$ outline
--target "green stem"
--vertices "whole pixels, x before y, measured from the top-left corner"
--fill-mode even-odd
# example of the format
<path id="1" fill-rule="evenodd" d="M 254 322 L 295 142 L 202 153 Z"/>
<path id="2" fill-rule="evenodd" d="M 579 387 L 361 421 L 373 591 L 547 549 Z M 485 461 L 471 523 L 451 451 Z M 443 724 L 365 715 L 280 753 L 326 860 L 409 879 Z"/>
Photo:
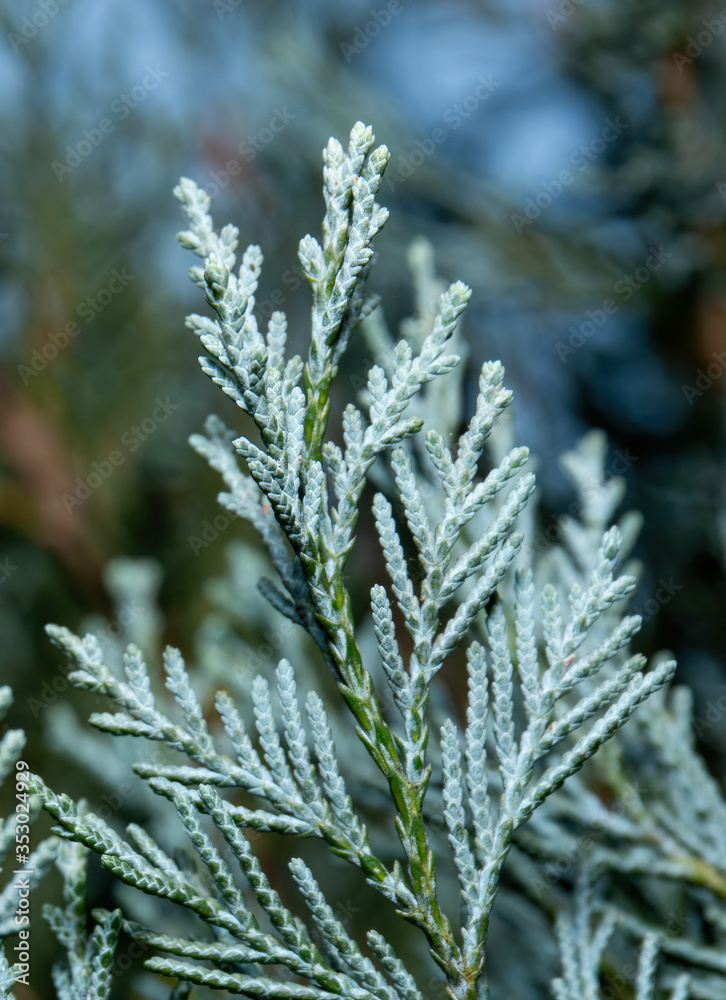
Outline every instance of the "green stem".
<path id="1" fill-rule="evenodd" d="M 307 451 L 307 462 L 314 461 L 322 461 L 322 445 L 327 425 L 330 409 L 329 391 L 331 379 L 329 372 L 317 382 L 313 381 L 310 366 L 306 365 L 304 371 L 304 388 L 306 399 L 305 436 Z"/>
<path id="2" fill-rule="evenodd" d="M 408 779 L 393 735 L 383 716 L 380 704 L 370 676 L 364 668 L 354 636 L 350 595 L 343 589 L 342 604 L 335 602 L 336 621 L 321 621 L 330 639 L 331 651 L 343 679 L 340 690 L 359 726 L 359 734 L 365 747 L 387 780 L 398 814 L 396 827 L 407 856 L 411 885 L 418 904 L 417 911 L 403 915 L 423 929 L 430 943 L 432 955 L 442 969 L 448 973 L 461 963 L 461 953 L 454 939 L 451 924 L 441 910 L 437 897 L 436 870 L 433 855 L 429 846 L 423 818 L 423 800 L 428 779 L 414 784 Z M 336 588 L 331 588 L 331 593 L 341 592 Z"/>

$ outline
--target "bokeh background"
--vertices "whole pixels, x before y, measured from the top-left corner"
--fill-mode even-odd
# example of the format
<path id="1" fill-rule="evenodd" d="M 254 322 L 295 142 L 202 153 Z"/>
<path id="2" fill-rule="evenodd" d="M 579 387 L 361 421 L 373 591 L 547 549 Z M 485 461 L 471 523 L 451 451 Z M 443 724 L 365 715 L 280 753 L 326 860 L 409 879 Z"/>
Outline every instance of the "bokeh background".
<path id="1" fill-rule="evenodd" d="M 441 274 L 466 281 L 474 291 L 466 319 L 472 400 L 478 366 L 486 359 L 502 358 L 515 399 L 516 438 L 536 454 L 543 505 L 541 531 L 554 534 L 573 497 L 557 458 L 591 427 L 604 428 L 611 442 L 611 470 L 627 481 L 626 507 L 642 510 L 646 521 L 637 553 L 646 568 L 633 605 L 646 613 L 641 647 L 674 650 L 701 717 L 726 690 L 726 524 L 724 498 L 726 453 L 726 10 L 689 0 L 283 0 L 265 5 L 248 0 L 6 0 L 0 3 L 0 177 L 0 644 L 3 680 L 16 690 L 15 723 L 29 729 L 31 765 L 48 755 L 31 701 L 58 673 L 58 659 L 42 631 L 49 620 L 77 628 L 89 614 L 111 614 L 103 568 L 113 556 L 151 556 L 161 565 L 165 638 L 187 650 L 208 609 L 201 584 L 223 567 L 227 543 L 245 533 L 239 524 L 214 533 L 216 477 L 186 443 L 211 410 L 238 424 L 239 411 L 198 371 L 195 337 L 183 326 L 186 313 L 202 306 L 186 275 L 191 260 L 173 239 L 183 220 L 170 192 L 181 174 L 208 187 L 216 220 L 238 224 L 242 242 L 259 242 L 266 258 L 259 297 L 261 313 L 286 309 L 297 348 L 305 343 L 309 301 L 295 265 L 298 239 L 321 226 L 321 151 L 330 134 L 344 138 L 357 118 L 370 123 L 393 156 L 379 199 L 391 208 L 373 280 L 392 328 L 412 307 L 405 250 L 418 233 L 432 240 Z M 723 726 L 707 726 L 698 735 L 711 765 L 723 769 L 726 737 Z M 353 345 L 348 372 L 366 367 L 366 349 Z"/>

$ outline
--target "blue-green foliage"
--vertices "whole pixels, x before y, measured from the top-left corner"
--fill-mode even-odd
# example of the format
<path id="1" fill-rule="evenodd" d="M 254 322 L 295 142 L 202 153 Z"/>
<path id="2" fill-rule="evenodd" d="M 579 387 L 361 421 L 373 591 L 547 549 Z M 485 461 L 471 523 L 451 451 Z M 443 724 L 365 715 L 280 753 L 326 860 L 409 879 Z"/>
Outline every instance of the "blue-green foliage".
<path id="1" fill-rule="evenodd" d="M 162 656 L 166 690 L 158 690 L 146 655 L 132 643 L 119 662 L 97 638 L 50 627 L 51 639 L 73 662 L 72 683 L 107 699 L 114 708 L 89 720 L 99 731 L 157 742 L 169 751 L 163 762 L 141 756 L 133 767 L 153 794 L 155 815 L 174 815 L 199 860 L 195 868 L 177 863 L 174 840 L 131 824 L 126 833 L 34 778 L 32 783 L 65 840 L 57 860 L 66 884 L 66 906 L 46 913 L 70 958 L 55 974 L 60 998 L 107 997 L 109 956 L 119 929 L 155 954 L 144 962 L 152 973 L 237 994 L 305 1000 L 423 1000 L 436 974 L 451 1000 L 485 998 L 501 973 L 486 948 L 504 867 L 529 907 L 556 910 L 563 973 L 551 984 L 556 1000 L 607 997 L 601 978 L 606 949 L 619 924 L 643 943 L 632 980 L 638 999 L 726 996 L 719 950 L 694 938 L 685 944 L 635 907 L 626 915 L 607 899 L 610 872 L 684 884 L 711 923 L 714 939 L 726 931 L 726 806 L 689 740 L 687 699 L 658 692 L 673 675 L 673 661 L 647 662 L 627 649 L 641 622 L 622 610 L 637 581 L 619 568 L 635 531 L 632 519 L 610 526 L 621 497 L 619 483 L 603 478 L 604 444 L 594 436 L 567 463 L 584 500 L 582 520 L 561 523 L 562 544 L 539 551 L 528 506 L 535 487 L 525 448 L 511 446 L 505 412 L 511 400 L 499 362 L 483 365 L 473 414 L 457 440 L 461 416 L 460 321 L 471 292 L 461 282 L 439 291 L 426 246 L 411 250 L 419 310 L 394 343 L 366 289 L 374 239 L 388 215 L 375 201 L 389 154 L 359 122 L 346 148 L 332 138 L 324 152 L 325 215 L 321 241 L 306 235 L 298 253 L 313 299 L 309 356 L 287 355 L 285 314 L 274 313 L 263 331 L 254 314 L 263 253 L 249 246 L 237 263 L 237 228 L 213 229 L 208 195 L 187 179 L 175 191 L 190 224 L 179 240 L 202 260 L 189 271 L 212 312 L 187 318 L 205 350 L 201 367 L 246 414 L 248 431 L 241 435 L 212 416 L 192 444 L 224 478 L 220 502 L 257 529 L 276 579 L 259 579 L 271 616 L 310 638 L 310 647 L 293 642 L 270 675 L 239 683 L 245 657 L 216 621 L 205 628 L 202 657 L 224 680 L 209 712 L 207 694 L 176 648 Z M 250 842 L 268 832 L 320 839 L 423 935 L 432 965 L 408 968 L 376 926 L 356 942 L 305 861 L 294 858 L 284 899 L 264 872 Z M 102 912 L 90 937 L 84 928 L 83 846 L 123 883 L 181 907 L 198 920 L 173 934 L 165 918 L 150 926 Z M 370 503 L 389 579 L 371 586 L 371 617 L 356 621 L 347 582 L 356 562 L 355 529 L 360 505 Z M 349 339 L 359 327 L 381 359 L 371 367 L 360 400 L 344 409 L 341 433 L 330 433 L 331 387 Z M 356 739 L 376 766 L 392 820 L 386 853 L 361 801 Z M 468 702 L 461 719 L 436 717 L 445 662 L 468 675 Z M 558 896 L 546 866 L 566 854 L 580 874 L 571 901 Z M 308 649 L 339 691 L 338 703 L 325 704 L 311 676 Z M 584 770 L 580 770 L 645 701 L 638 718 Z M 601 823 L 585 848 L 579 828 Z M 658 982 L 659 952 L 674 960 Z M 430 819 L 440 811 L 448 845 Z M 696 968 L 690 979 L 679 973 L 678 961 Z M 534 995 L 522 971 L 522 998 Z M 452 872 L 459 904 L 450 907 Z"/>

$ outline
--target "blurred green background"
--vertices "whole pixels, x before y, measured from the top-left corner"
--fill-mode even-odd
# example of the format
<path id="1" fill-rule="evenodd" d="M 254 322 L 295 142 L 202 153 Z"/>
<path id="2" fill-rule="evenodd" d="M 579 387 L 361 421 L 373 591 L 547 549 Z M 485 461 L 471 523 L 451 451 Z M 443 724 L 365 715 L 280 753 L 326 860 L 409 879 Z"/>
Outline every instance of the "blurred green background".
<path id="1" fill-rule="evenodd" d="M 633 606 L 644 611 L 643 649 L 671 648 L 696 696 L 697 717 L 726 690 L 725 554 L 726 220 L 726 18 L 714 4 L 646 0 L 364 0 L 283 0 L 265 5 L 246 0 L 24 0 L 3 2 L 0 66 L 0 141 L 3 193 L 0 215 L 0 636 L 4 680 L 16 693 L 13 723 L 29 729 L 32 767 L 45 755 L 34 698 L 58 675 L 58 661 L 42 630 L 48 620 L 78 629 L 86 615 L 111 613 L 102 568 L 114 555 L 151 556 L 162 566 L 166 639 L 187 650 L 207 611 L 202 582 L 222 569 L 226 544 L 247 531 L 241 524 L 215 529 L 217 478 L 186 443 L 212 410 L 239 427 L 239 411 L 198 371 L 198 347 L 183 318 L 203 305 L 185 273 L 193 260 L 174 243 L 183 220 L 170 191 L 182 174 L 208 187 L 216 221 L 238 224 L 242 243 L 259 242 L 266 258 L 258 301 L 262 315 L 285 308 L 296 350 L 306 343 L 309 299 L 297 269 L 297 240 L 321 227 L 321 151 L 330 134 L 344 138 L 357 118 L 370 123 L 393 156 L 379 199 L 391 208 L 373 279 L 392 328 L 411 308 L 404 250 L 417 233 L 429 236 L 446 279 L 462 278 L 475 290 L 466 318 L 471 402 L 481 361 L 502 358 L 515 399 L 516 437 L 538 456 L 544 537 L 557 535 L 557 518 L 573 501 L 557 458 L 591 427 L 604 427 L 612 442 L 612 471 L 627 479 L 627 504 L 646 516 L 638 554 L 647 569 Z M 709 726 L 698 735 L 713 767 L 721 767 L 726 746 L 724 727 Z M 352 345 L 347 376 L 367 366 L 365 347 Z"/>

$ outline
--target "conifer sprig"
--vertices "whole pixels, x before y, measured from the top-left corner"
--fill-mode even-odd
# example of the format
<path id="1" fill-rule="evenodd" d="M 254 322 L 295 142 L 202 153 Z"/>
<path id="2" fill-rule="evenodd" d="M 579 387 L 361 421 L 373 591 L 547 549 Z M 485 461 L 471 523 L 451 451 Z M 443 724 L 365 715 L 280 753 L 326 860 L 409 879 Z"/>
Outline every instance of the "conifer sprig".
<path id="1" fill-rule="evenodd" d="M 294 858 L 289 871 L 310 916 L 306 923 L 295 917 L 258 863 L 245 831 L 317 837 L 364 875 L 404 919 L 422 930 L 451 1000 L 488 996 L 486 948 L 492 906 L 515 833 L 673 674 L 672 661 L 651 669 L 625 649 L 640 625 L 638 617 L 622 618 L 620 609 L 636 582 L 618 570 L 622 540 L 617 527 L 603 532 L 582 576 L 565 589 L 551 582 L 539 589 L 523 543 L 523 515 L 535 488 L 526 448 L 506 448 L 485 477 L 480 474 L 492 434 L 511 401 L 500 362 L 482 365 L 473 415 L 458 439 L 417 405 L 429 384 L 453 372 L 461 358 L 452 348 L 471 291 L 458 281 L 440 294 L 435 313 L 393 346 L 389 367 L 371 366 L 362 405 L 347 404 L 337 445 L 328 435 L 332 385 L 350 338 L 378 303 L 366 290 L 374 239 L 388 215 L 376 200 L 389 154 L 359 122 L 345 147 L 332 138 L 324 152 L 325 213 L 321 239 L 305 236 L 298 255 L 313 296 L 308 359 L 286 355 L 286 316 L 275 312 L 262 331 L 254 311 L 263 253 L 253 244 L 237 263 L 238 229 L 214 230 L 208 195 L 187 179 L 174 189 L 190 226 L 178 239 L 203 260 L 189 271 L 212 312 L 187 318 L 203 345 L 202 368 L 253 421 L 249 436 L 237 434 L 213 416 L 192 444 L 225 479 L 221 503 L 256 527 L 279 579 L 259 581 L 272 606 L 310 634 L 335 677 L 355 734 L 387 782 L 400 856 L 385 861 L 374 852 L 364 818 L 350 794 L 322 697 L 301 691 L 294 663 L 282 657 L 272 680 L 258 675 L 248 693 L 254 716 L 254 732 L 235 698 L 221 690 L 215 699 L 220 726 L 211 723 L 180 652 L 169 647 L 163 657 L 167 693 L 156 698 L 145 658 L 135 646 L 127 648 L 122 673 L 108 664 L 99 642 L 52 626 L 50 636 L 73 663 L 72 683 L 107 698 L 115 707 L 90 719 L 102 731 L 159 741 L 188 759 L 182 764 L 138 763 L 136 771 L 177 816 L 199 860 L 199 872 L 183 872 L 153 839 L 132 825 L 125 840 L 108 824 L 33 779 L 62 835 L 101 855 L 103 865 L 123 882 L 181 906 L 210 925 L 212 941 L 174 937 L 126 920 L 126 932 L 164 953 L 145 963 L 155 972 L 249 996 L 421 1000 L 415 978 L 375 928 L 368 935 L 371 956 L 348 934 L 305 862 Z M 432 778 L 431 695 L 444 662 L 468 663 L 469 693 L 464 724 L 447 718 L 439 732 L 443 815 L 460 893 L 460 912 L 445 913 L 425 805 Z M 379 582 L 370 590 L 373 629 L 388 692 L 376 691 L 347 583 L 358 511 L 372 478 L 389 483 L 373 497 L 372 510 L 391 589 Z M 570 924 L 560 922 L 565 972 L 554 988 L 559 1000 L 591 987 L 604 929 L 584 958 L 571 946 Z M 651 1000 L 655 951 L 649 938 L 641 953 L 638 996 Z M 99 948 L 118 931 L 115 915 L 99 925 Z M 226 800 L 226 790 L 243 791 L 246 805 Z M 406 552 L 413 546 L 420 571 L 413 575 Z M 284 982 L 269 973 L 276 965 L 293 976 Z M 383 707 L 392 700 L 401 719 L 394 722 Z M 412 443 L 425 428 L 423 447 Z"/>

